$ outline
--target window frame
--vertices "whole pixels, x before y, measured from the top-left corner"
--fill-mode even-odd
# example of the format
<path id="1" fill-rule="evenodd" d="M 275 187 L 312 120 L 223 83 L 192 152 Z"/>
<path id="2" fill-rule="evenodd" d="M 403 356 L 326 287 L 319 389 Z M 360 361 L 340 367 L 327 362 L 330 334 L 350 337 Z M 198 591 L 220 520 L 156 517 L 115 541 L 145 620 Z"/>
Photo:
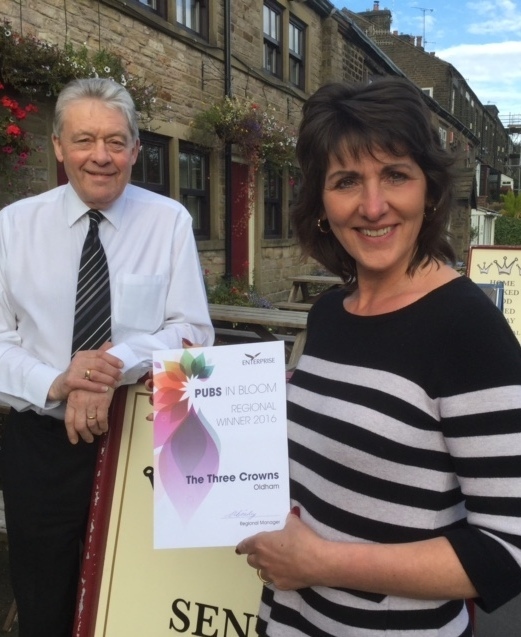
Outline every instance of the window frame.
<path id="1" fill-rule="evenodd" d="M 209 25 L 209 4 L 207 0 L 175 0 L 175 20 L 177 25 L 191 33 L 194 33 L 208 41 Z M 194 3 L 195 9 L 199 23 L 198 27 L 194 28 L 186 23 L 187 4 Z M 179 4 L 181 4 L 184 11 L 184 20 L 179 20 L 178 18 Z"/>
<path id="2" fill-rule="evenodd" d="M 210 191 L 210 151 L 205 148 L 189 142 L 181 141 L 179 143 L 178 165 L 179 173 L 179 200 L 191 214 L 193 221 L 193 230 L 196 240 L 207 240 L 211 238 Z M 203 172 L 202 179 L 204 187 L 201 189 L 183 186 L 182 181 L 183 172 L 181 169 L 181 155 L 197 155 L 202 157 L 202 162 Z M 187 205 L 187 197 L 195 197 L 198 201 L 203 203 L 199 211 L 201 217 L 199 220 L 199 228 L 195 224 L 196 220 L 189 205 Z"/>
<path id="3" fill-rule="evenodd" d="M 439 131 L 440 143 L 442 147 L 442 148 L 447 149 L 448 131 L 444 126 L 439 125 Z"/>
<path id="4" fill-rule="evenodd" d="M 161 17 L 166 20 L 168 19 L 168 4 L 167 0 L 148 0 L 157 6 L 154 7 L 142 0 L 134 0 L 134 2 L 138 4 L 145 9 Z"/>
<path id="5" fill-rule="evenodd" d="M 277 4 L 269 0 L 264 0 L 263 5 L 263 69 L 268 73 L 278 78 L 282 79 L 283 71 L 283 66 L 282 61 L 283 57 L 283 9 Z M 274 37 L 271 31 L 271 19 L 270 22 L 270 32 L 265 32 L 266 20 L 266 10 L 277 17 L 278 23 L 278 33 Z M 271 59 L 273 56 L 275 60 L 275 64 L 268 64 L 268 59 Z"/>
<path id="6" fill-rule="evenodd" d="M 283 177 L 278 169 L 266 164 L 263 171 L 264 189 L 264 214 L 263 235 L 264 239 L 282 239 L 283 221 L 283 195 L 284 191 L 283 184 Z M 270 186 L 270 179 L 275 179 L 277 186 L 277 197 L 268 197 Z M 268 231 L 268 214 L 275 219 L 275 223 L 270 223 L 270 231 Z M 276 210 L 276 215 L 273 217 L 273 205 Z"/>
<path id="7" fill-rule="evenodd" d="M 171 139 L 165 136 L 143 131 L 140 131 L 140 141 L 141 147 L 136 161 L 131 172 L 134 173 L 136 165 L 141 161 L 143 165 L 143 171 L 144 181 L 139 181 L 132 175 L 130 180 L 132 184 L 159 194 L 170 197 L 170 178 L 169 155 L 169 147 Z M 160 159 L 160 163 L 162 175 L 162 181 L 159 185 L 153 182 L 149 182 L 147 178 L 147 165 L 144 160 L 147 146 L 157 146 L 161 148 L 162 152 Z"/>
<path id="8" fill-rule="evenodd" d="M 305 70 L 306 32 L 306 25 L 293 15 L 291 13 L 289 17 L 288 34 L 288 55 L 289 61 L 288 78 L 289 82 L 301 90 L 305 90 Z M 292 39 L 292 30 L 300 32 L 300 53 L 291 48 Z M 292 62 L 299 67 L 298 76 L 298 82 L 295 82 L 292 76 Z"/>

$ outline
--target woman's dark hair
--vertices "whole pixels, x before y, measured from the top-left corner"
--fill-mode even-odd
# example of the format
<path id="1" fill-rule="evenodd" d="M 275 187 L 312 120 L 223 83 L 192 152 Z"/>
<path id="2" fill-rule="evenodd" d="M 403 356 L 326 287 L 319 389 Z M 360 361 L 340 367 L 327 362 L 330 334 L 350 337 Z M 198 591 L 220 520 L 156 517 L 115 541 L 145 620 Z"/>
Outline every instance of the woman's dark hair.
<path id="1" fill-rule="evenodd" d="M 316 223 L 323 213 L 322 196 L 330 158 L 336 155 L 340 160 L 347 149 L 356 159 L 367 153 L 372 155 L 379 150 L 399 157 L 409 155 L 420 167 L 426 178 L 427 188 L 425 217 L 417 241 L 417 246 L 407 272 L 411 275 L 420 264 L 434 260 L 442 262 L 455 262 L 455 254 L 449 242 L 447 229 L 452 204 L 454 157 L 442 148 L 438 132 L 431 122 L 431 113 L 424 101 L 421 91 L 406 79 L 386 76 L 368 85 L 353 86 L 337 83 L 322 86 L 304 103 L 296 151 L 302 175 L 297 201 L 292 211 L 293 225 L 305 256 L 311 256 L 333 273 L 352 283 L 356 282 L 356 263 L 340 244 L 332 232 L 321 233 Z"/>

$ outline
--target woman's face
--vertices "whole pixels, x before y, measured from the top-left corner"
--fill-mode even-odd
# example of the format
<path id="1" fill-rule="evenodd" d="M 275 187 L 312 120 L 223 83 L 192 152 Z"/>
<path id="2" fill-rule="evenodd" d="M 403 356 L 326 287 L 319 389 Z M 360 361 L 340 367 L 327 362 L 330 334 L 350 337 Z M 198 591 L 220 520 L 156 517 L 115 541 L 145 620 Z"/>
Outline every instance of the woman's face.
<path id="1" fill-rule="evenodd" d="M 408 154 L 401 158 L 376 149 L 375 155 L 362 154 L 357 162 L 346 150 L 341 161 L 332 154 L 326 174 L 322 200 L 324 210 L 322 218 L 327 219 L 336 238 L 357 264 L 357 278 L 405 274 L 415 249 L 425 210 L 427 187 L 425 175 L 417 163 Z"/>

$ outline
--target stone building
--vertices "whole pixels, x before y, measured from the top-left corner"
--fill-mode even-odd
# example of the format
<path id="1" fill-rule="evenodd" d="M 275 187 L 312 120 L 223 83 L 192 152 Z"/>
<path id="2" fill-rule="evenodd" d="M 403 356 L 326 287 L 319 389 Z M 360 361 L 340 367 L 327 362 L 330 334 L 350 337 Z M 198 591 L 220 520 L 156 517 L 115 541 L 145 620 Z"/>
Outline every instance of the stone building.
<path id="1" fill-rule="evenodd" d="M 142 128 L 142 152 L 133 174 L 133 182 L 181 200 L 192 213 L 201 263 L 210 283 L 233 276 L 246 276 L 261 294 L 275 301 L 286 297 L 289 277 L 316 268 L 312 262 L 303 264 L 292 232 L 288 212 L 295 186 L 294 171 L 278 171 L 266 165 L 253 172 L 237 145 L 223 147 L 217 139 L 203 146 L 194 142 L 193 118 L 227 95 L 267 112 L 275 124 L 295 134 L 306 98 L 326 81 L 365 82 L 379 75 L 404 75 L 404 71 L 372 34 L 367 34 L 354 14 L 338 10 L 327 0 L 233 0 L 214 0 L 210 2 L 182 0 L 80 0 L 66 4 L 61 0 L 27 0 L 17 3 L 0 1 L 0 19 L 8 20 L 12 30 L 59 47 L 85 47 L 88 51 L 109 50 L 123 59 L 130 73 L 159 88 L 157 112 L 162 114 Z M 45 146 L 50 137 L 52 97 L 36 95 L 40 108 L 36 131 L 45 149 L 33 163 L 32 191 L 43 190 L 63 182 L 64 176 L 57 166 L 50 146 Z M 479 141 L 470 128 L 440 102 L 425 96 L 446 144 L 463 149 L 461 168 L 465 173 L 474 168 L 474 153 Z M 468 245 L 468 222 L 472 192 L 463 191 L 453 222 L 459 259 L 464 259 Z"/>
<path id="2" fill-rule="evenodd" d="M 415 36 L 391 31 L 392 15 L 389 9 L 380 9 L 379 2 L 375 2 L 372 10 L 356 14 L 344 10 L 376 44 L 412 81 L 431 97 L 444 109 L 462 123 L 478 140 L 476 147 L 477 174 L 478 178 L 477 189 L 478 196 L 484 196 L 491 200 L 499 201 L 501 175 L 509 172 L 509 151 L 511 143 L 508 131 L 503 124 L 499 116 L 499 111 L 495 105 L 483 105 L 466 80 L 454 66 L 437 57 L 434 53 L 425 51 L 421 36 Z M 454 143 L 452 131 L 447 129 L 447 143 Z"/>

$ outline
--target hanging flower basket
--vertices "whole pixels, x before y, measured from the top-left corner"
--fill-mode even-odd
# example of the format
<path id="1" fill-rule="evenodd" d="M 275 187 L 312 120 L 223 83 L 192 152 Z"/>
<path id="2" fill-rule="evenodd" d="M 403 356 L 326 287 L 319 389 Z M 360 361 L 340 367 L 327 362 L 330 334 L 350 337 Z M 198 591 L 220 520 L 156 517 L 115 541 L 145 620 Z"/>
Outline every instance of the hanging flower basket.
<path id="1" fill-rule="evenodd" d="M 294 165 L 295 160 L 295 150 L 296 138 L 293 131 L 287 126 L 279 122 L 271 110 L 262 110 L 259 105 L 233 97 L 225 97 L 220 101 L 213 104 L 207 109 L 197 114 L 192 122 L 193 140 L 204 145 L 211 145 L 216 136 L 223 143 L 235 144 L 241 154 L 256 171 L 265 162 L 278 169 Z"/>
<path id="2" fill-rule="evenodd" d="M 55 98 L 67 83 L 77 78 L 100 77 L 113 79 L 127 88 L 133 99 L 141 121 L 147 123 L 152 119 L 171 119 L 158 111 L 156 100 L 158 91 L 155 86 L 147 83 L 142 79 L 128 73 L 122 60 L 119 56 L 103 48 L 95 52 L 90 52 L 85 45 L 76 48 L 68 42 L 63 48 L 43 42 L 32 36 L 23 36 L 13 31 L 9 20 L 4 20 L 0 27 L 0 82 L 21 94 L 41 98 Z"/>

